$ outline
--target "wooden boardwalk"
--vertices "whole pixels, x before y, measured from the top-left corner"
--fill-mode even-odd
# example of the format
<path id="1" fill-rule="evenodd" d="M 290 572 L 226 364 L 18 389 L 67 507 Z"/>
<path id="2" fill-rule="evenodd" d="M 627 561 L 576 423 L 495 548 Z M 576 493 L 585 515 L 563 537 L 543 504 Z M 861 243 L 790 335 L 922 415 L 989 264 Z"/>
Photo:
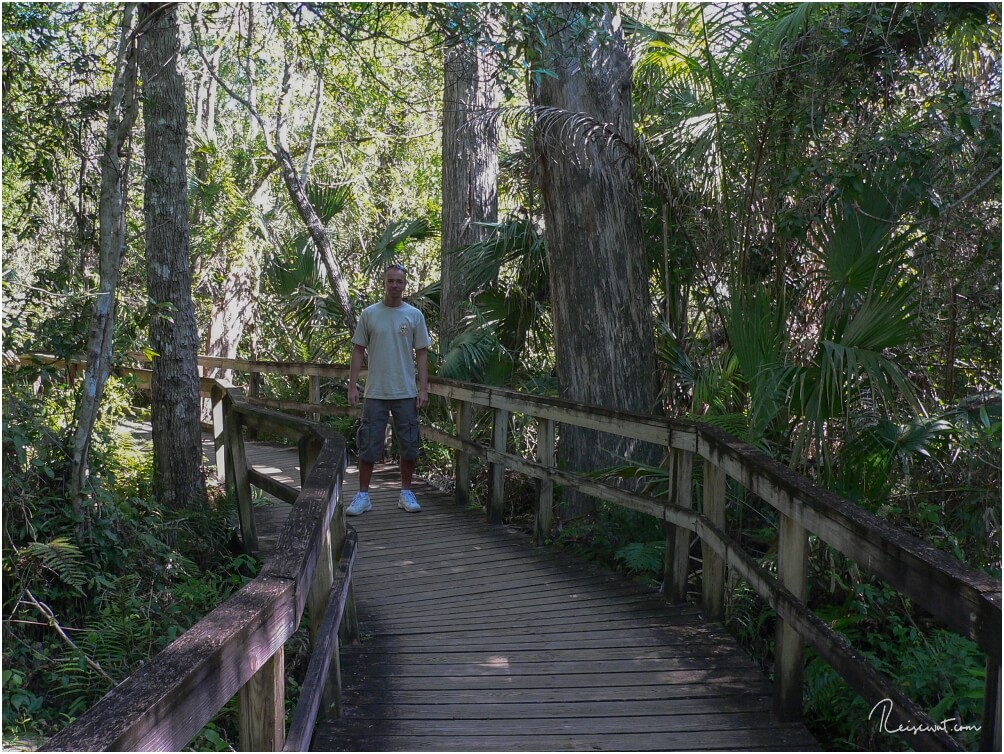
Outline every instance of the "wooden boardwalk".
<path id="1" fill-rule="evenodd" d="M 771 712 L 771 687 L 764 675 L 720 625 L 703 623 L 697 608 L 668 606 L 657 592 L 553 549 L 535 547 L 526 535 L 505 527 L 487 525 L 480 514 L 462 510 L 451 497 L 421 483 L 414 486 L 424 509 L 415 515 L 398 509 L 396 469 L 380 465 L 370 488 L 375 509 L 347 522 L 360 534 L 354 581 L 362 641 L 342 649 L 343 718 L 318 721 L 312 749 L 318 751 L 518 751 L 819 750 L 819 745 L 802 725 L 780 723 Z M 248 442 L 249 461 L 257 469 L 295 485 L 299 478 L 296 450 Z M 260 540 L 266 547 L 273 539 L 289 506 L 257 508 Z M 355 492 L 358 478 L 351 467 L 343 491 L 348 501 Z"/>

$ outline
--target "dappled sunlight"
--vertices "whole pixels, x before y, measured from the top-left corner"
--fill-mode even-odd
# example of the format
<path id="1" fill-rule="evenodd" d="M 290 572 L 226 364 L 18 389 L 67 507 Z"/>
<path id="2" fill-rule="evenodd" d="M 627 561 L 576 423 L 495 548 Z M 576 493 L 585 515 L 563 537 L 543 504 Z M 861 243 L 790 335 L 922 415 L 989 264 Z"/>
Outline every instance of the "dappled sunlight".
<path id="1" fill-rule="evenodd" d="M 489 656 L 480 666 L 493 669 L 499 669 L 508 670 L 510 666 L 509 658 L 505 656 Z"/>

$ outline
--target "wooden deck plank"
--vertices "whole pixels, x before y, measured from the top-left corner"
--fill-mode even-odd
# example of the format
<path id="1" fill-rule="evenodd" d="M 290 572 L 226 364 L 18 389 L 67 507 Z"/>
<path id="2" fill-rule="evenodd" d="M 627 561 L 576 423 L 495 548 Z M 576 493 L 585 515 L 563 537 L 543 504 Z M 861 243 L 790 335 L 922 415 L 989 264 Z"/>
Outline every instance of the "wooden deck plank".
<path id="1" fill-rule="evenodd" d="M 360 552 L 354 575 L 362 641 L 342 651 L 343 719 L 319 722 L 312 748 L 319 751 L 357 751 L 764 750 L 819 748 L 803 726 L 778 723 L 771 713 L 771 687 L 765 677 L 720 626 L 703 624 L 695 607 L 670 607 L 652 590 L 548 548 L 535 548 L 521 532 L 486 525 L 478 514 L 461 510 L 449 496 L 415 485 L 424 511 L 410 515 L 396 508 L 397 485 L 393 468 L 379 466 L 370 490 L 375 509 L 348 522 L 358 531 Z M 344 496 L 351 497 L 355 475 L 348 475 Z"/>
<path id="2" fill-rule="evenodd" d="M 450 498 L 425 485 L 415 485 L 424 511 L 410 515 L 396 508 L 397 484 L 392 467 L 378 467 L 371 490 L 375 510 L 348 521 L 360 534 L 355 580 L 362 641 L 342 650 L 343 718 L 319 721 L 312 748 L 319 751 L 533 751 L 805 750 L 819 747 L 803 725 L 779 723 L 771 712 L 772 690 L 768 681 L 720 625 L 705 624 L 694 606 L 669 606 L 650 588 L 594 567 L 553 548 L 535 548 L 524 534 L 505 527 L 488 526 L 478 514 L 459 509 Z M 299 459 L 295 448 L 248 442 L 249 461 L 255 469 L 287 484 L 299 486 Z M 281 528 L 290 506 L 274 500 L 254 509 L 264 556 Z M 342 494 L 350 499 L 358 478 L 350 472 Z M 214 460 L 211 437 L 203 443 L 209 467 Z"/>

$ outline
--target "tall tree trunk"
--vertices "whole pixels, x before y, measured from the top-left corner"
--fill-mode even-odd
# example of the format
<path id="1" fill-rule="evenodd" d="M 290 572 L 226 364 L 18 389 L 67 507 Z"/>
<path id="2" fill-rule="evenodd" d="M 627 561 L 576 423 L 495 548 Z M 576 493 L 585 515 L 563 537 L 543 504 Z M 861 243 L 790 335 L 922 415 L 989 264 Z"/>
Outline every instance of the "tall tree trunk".
<path id="1" fill-rule="evenodd" d="M 648 414 L 658 409 L 658 384 L 647 264 L 643 244 L 639 195 L 634 164 L 604 148 L 604 140 L 583 139 L 579 144 L 560 143 L 569 131 L 560 128 L 538 129 L 536 142 L 549 260 L 559 390 L 563 398 Z M 584 114 L 611 127 L 628 140 L 632 136 L 631 100 L 632 65 L 624 44 L 617 7 L 605 6 L 600 17 L 584 27 L 576 23 L 584 11 L 579 5 L 556 6 L 541 64 L 555 73 L 557 77 L 543 76 L 533 92 L 535 105 Z M 560 453 L 563 464 L 573 470 L 594 470 L 617 465 L 623 456 L 652 461 L 652 449 L 589 430 L 563 428 Z M 575 516 L 591 508 L 591 502 L 582 495 L 570 499 L 567 515 Z"/>
<path id="2" fill-rule="evenodd" d="M 189 247 L 186 146 L 187 127 L 186 92 L 179 66 L 179 42 L 176 4 L 142 4 L 141 9 L 140 66 L 143 82 L 146 166 L 144 199 L 148 297 L 152 300 L 150 342 L 155 354 L 152 378 L 152 407 L 155 493 L 163 503 L 177 509 L 205 504 L 206 496 L 199 408 L 199 380 L 196 361 L 198 342 L 193 302 Z"/>
<path id="3" fill-rule="evenodd" d="M 101 159 L 101 184 L 99 204 L 99 288 L 89 332 L 86 358 L 88 363 L 83 383 L 83 389 L 77 412 L 71 471 L 71 501 L 75 514 L 82 518 L 82 494 L 87 472 L 87 459 L 91 436 L 111 367 L 112 347 L 116 304 L 115 299 L 121 262 L 125 249 L 125 203 L 127 176 L 126 144 L 137 116 L 138 102 L 136 95 L 137 67 L 134 33 L 135 4 L 126 4 L 123 15 L 120 44 L 112 86 L 104 150 Z"/>
<path id="4" fill-rule="evenodd" d="M 454 251 L 463 246 L 485 239 L 489 232 L 481 223 L 496 223 L 498 214 L 498 133 L 485 116 L 497 105 L 498 87 L 487 49 L 459 41 L 445 52 L 442 157 L 442 201 L 440 343 L 441 353 L 445 355 L 453 338 L 458 334 L 464 304 L 474 292 L 469 274 Z"/>

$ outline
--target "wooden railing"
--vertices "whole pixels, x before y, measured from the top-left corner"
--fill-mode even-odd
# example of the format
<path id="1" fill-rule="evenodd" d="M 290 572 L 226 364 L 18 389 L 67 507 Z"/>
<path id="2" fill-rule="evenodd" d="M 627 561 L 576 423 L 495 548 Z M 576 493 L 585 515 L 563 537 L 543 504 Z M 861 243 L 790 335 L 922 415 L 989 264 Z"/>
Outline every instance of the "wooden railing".
<path id="1" fill-rule="evenodd" d="M 506 469 L 539 480 L 535 530 L 540 538 L 551 529 L 555 485 L 575 489 L 611 503 L 651 515 L 665 524 L 664 592 L 671 601 L 686 600 L 691 536 L 698 536 L 702 551 L 702 606 L 708 620 L 723 618 L 726 568 L 743 578 L 776 612 L 778 619 L 775 670 L 776 709 L 783 719 L 801 715 L 804 645 L 812 646 L 870 705 L 887 701 L 885 729 L 903 727 L 907 743 L 914 748 L 957 751 L 960 747 L 941 721 L 934 721 L 807 607 L 809 535 L 814 536 L 898 590 L 948 628 L 974 641 L 987 656 L 981 746 L 986 750 L 1001 751 L 1001 583 L 942 552 L 800 476 L 751 447 L 711 426 L 622 412 L 562 400 L 434 378 L 429 392 L 455 402 L 456 433 L 423 425 L 425 437 L 456 449 L 457 496 L 464 501 L 469 487 L 471 458 L 487 460 L 491 477 L 486 516 L 492 521 L 502 520 Z M 654 499 L 559 469 L 554 459 L 558 424 L 584 427 L 661 446 L 666 450 L 672 484 L 667 499 Z M 777 575 L 757 563 L 727 532 L 725 496 L 729 477 L 777 510 Z M 349 368 L 323 365 L 247 361 L 200 357 L 203 367 L 248 372 L 250 385 L 264 374 L 306 377 L 310 381 L 309 402 L 249 399 L 250 403 L 315 415 L 354 415 L 357 410 L 320 403 L 320 380 L 344 381 Z M 302 563 L 267 582 L 277 595 L 267 597 L 265 584 L 246 598 L 252 604 L 271 604 L 267 625 L 284 637 L 271 616 L 278 614 L 295 626 L 304 604 L 296 585 L 308 584 L 310 556 L 303 552 L 288 561 Z M 526 458 L 508 452 L 510 417 L 518 413 L 537 422 L 536 458 Z M 280 642 L 268 631 L 240 629 L 249 664 L 261 673 Z M 295 549 L 286 532 L 312 532 L 311 553 L 321 530 L 314 503 L 302 505 L 298 497 L 296 511 L 280 544 Z M 259 414 L 229 394 L 243 427 L 288 427 L 294 420 L 268 412 Z M 494 428 L 491 445 L 482 445 L 470 437 L 474 411 L 492 411 Z M 128 694 L 115 697 L 154 721 L 141 684 Z M 208 672 L 191 674 L 183 687 L 189 694 L 203 687 Z M 121 738 L 135 749 L 167 740 L 153 736 Z M 701 501 L 692 500 L 694 463 L 702 464 Z M 248 484 L 262 481 L 251 474 L 234 480 L 246 508 Z M 211 616 L 198 625 L 230 637 L 229 627 Z M 252 676 L 227 669 L 228 689 L 235 689 Z M 263 690 L 278 677 L 273 667 L 255 685 Z M 176 726 L 188 719 L 189 712 L 173 712 Z M 269 698 L 266 691 L 247 692 L 249 697 Z M 315 481 L 316 465 L 300 498 Z M 246 541 L 254 542 L 255 532 L 245 530 Z M 199 728 L 192 722 L 185 730 L 193 732 Z M 274 424 L 251 416 L 274 418 Z M 259 617 L 249 623 L 264 625 Z"/>
<path id="2" fill-rule="evenodd" d="M 257 485 L 293 504 L 290 515 L 259 575 L 167 647 L 64 730 L 42 744 L 43 750 L 181 750 L 235 694 L 239 697 L 240 748 L 251 751 L 307 750 L 318 714 L 331 710 L 340 714 L 339 641 L 350 641 L 358 634 L 351 586 L 357 539 L 354 531 L 346 529 L 341 491 L 346 462 L 345 442 L 335 431 L 310 421 L 249 405 L 241 391 L 220 380 L 202 380 L 202 386 L 212 396 L 218 472 L 237 497 L 245 547 L 257 548 L 250 488 Z M 248 468 L 243 439 L 244 428 L 257 428 L 296 441 L 300 451 L 301 491 L 266 478 Z M 295 633 L 307 607 L 313 651 L 288 734 L 285 729 L 284 642 Z M 134 374 L 140 386 L 149 385 L 149 371 L 125 369 L 118 372 Z M 74 372 L 86 367 L 80 361 L 62 365 Z"/>
<path id="3" fill-rule="evenodd" d="M 985 750 L 1001 751 L 1001 582 L 961 562 L 801 476 L 752 447 L 709 425 L 615 411 L 585 404 L 434 378 L 429 392 L 455 403 L 456 434 L 423 424 L 424 436 L 456 450 L 456 496 L 465 502 L 470 480 L 470 460 L 478 456 L 490 465 L 487 518 L 495 523 L 502 520 L 506 469 L 538 480 L 535 532 L 541 540 L 552 527 L 555 485 L 578 490 L 610 503 L 653 516 L 665 525 L 664 592 L 673 602 L 686 600 L 691 536 L 698 536 L 702 551 L 702 607 L 709 621 L 724 618 L 726 569 L 741 577 L 778 615 L 774 676 L 776 710 L 783 720 L 801 716 L 805 645 L 812 647 L 871 705 L 888 704 L 885 730 L 901 728 L 910 747 L 944 750 L 960 749 L 944 721 L 935 721 L 807 606 L 809 536 L 814 536 L 904 595 L 946 627 L 974 641 L 986 655 L 986 678 L 980 743 Z M 669 499 L 655 499 L 562 470 L 555 463 L 555 440 L 558 424 L 579 426 L 665 447 L 672 481 Z M 726 531 L 726 479 L 734 480 L 777 511 L 777 574 L 771 573 L 744 551 Z M 200 357 L 202 366 L 246 372 L 252 385 L 264 374 L 306 377 L 310 385 L 308 402 L 249 399 L 268 406 L 316 415 L 355 415 L 354 409 L 319 403 L 320 380 L 345 381 L 348 367 L 306 363 L 256 362 Z M 510 417 L 518 413 L 537 422 L 536 458 L 523 458 L 507 451 Z M 481 445 L 470 438 L 474 411 L 491 411 L 495 422 L 491 446 Z M 696 506 L 692 497 L 694 464 L 702 464 L 702 498 Z"/>

